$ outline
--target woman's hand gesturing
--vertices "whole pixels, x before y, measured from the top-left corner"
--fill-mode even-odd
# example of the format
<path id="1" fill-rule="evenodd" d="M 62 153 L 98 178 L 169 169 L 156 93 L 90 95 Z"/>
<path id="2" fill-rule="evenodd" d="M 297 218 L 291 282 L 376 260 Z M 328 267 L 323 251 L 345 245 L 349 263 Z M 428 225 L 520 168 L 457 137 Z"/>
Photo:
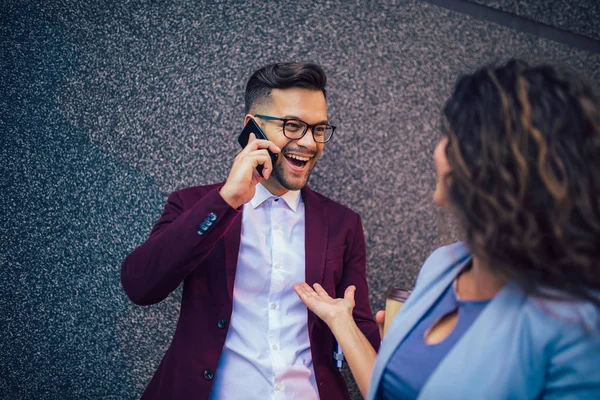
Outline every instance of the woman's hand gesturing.
<path id="1" fill-rule="evenodd" d="M 312 311 L 320 318 L 331 328 L 333 324 L 338 321 L 342 322 L 352 318 L 352 311 L 355 305 L 354 298 L 355 286 L 349 286 L 344 293 L 344 298 L 335 299 L 330 297 L 320 284 L 314 283 L 314 289 L 310 287 L 307 283 L 303 282 L 294 285 L 294 290 L 307 307 Z"/>

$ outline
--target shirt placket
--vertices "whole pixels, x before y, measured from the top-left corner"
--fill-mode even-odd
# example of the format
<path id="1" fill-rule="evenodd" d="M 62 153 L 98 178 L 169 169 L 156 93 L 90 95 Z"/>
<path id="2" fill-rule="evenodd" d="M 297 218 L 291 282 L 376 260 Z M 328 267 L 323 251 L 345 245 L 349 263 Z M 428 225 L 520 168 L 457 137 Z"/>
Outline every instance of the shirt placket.
<path id="1" fill-rule="evenodd" d="M 286 363 L 282 353 L 281 345 L 280 341 L 281 337 L 281 301 L 284 281 L 282 272 L 285 261 L 284 256 L 285 244 L 283 241 L 284 237 L 283 224 L 283 210 L 281 200 L 277 198 L 270 200 L 271 241 L 271 276 L 269 292 L 268 314 L 269 316 L 269 330 L 268 339 L 273 370 L 273 399 L 285 399 L 284 383 L 281 378 L 286 369 Z"/>

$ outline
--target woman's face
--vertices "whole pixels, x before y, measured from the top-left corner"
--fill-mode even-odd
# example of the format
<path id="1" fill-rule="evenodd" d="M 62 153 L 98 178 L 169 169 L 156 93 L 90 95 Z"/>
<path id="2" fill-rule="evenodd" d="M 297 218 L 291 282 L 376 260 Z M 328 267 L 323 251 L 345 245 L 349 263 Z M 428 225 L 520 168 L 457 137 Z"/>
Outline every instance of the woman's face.
<path id="1" fill-rule="evenodd" d="M 433 200 L 436 205 L 444 209 L 448 209 L 448 188 L 446 187 L 445 176 L 451 171 L 446 154 L 446 149 L 448 142 L 448 138 L 446 135 L 438 144 L 435 149 L 433 155 L 437 176 L 437 181 L 435 190 L 433 194 Z"/>

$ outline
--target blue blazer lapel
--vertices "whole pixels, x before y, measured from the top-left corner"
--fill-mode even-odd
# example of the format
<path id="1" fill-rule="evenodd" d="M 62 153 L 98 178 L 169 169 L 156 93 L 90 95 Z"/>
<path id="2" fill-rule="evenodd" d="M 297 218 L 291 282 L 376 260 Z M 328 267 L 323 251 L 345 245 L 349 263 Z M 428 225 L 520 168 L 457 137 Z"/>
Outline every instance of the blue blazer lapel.
<path id="1" fill-rule="evenodd" d="M 471 258 L 464 248 L 455 245 L 443 248 L 431 255 L 423 266 L 422 272 L 430 268 L 439 271 L 443 269 L 443 273 L 431 273 L 419 278 L 416 289 L 409 297 L 394 320 L 381 344 L 370 382 L 367 399 L 375 400 L 384 370 L 395 350 L 405 337 L 434 303 L 453 280 L 456 275 Z M 445 264 L 446 268 L 439 267 Z"/>
<path id="2" fill-rule="evenodd" d="M 466 394 L 469 398 L 503 399 L 508 398 L 530 398 L 526 392 L 515 395 L 519 388 L 536 388 L 536 382 L 524 370 L 522 374 L 516 371 L 520 368 L 519 359 L 509 361 L 509 357 L 522 357 L 527 349 L 513 348 L 521 343 L 519 331 L 522 327 L 518 320 L 522 315 L 522 305 L 526 300 L 525 294 L 513 283 L 508 283 L 486 307 L 457 343 L 442 360 L 423 387 L 419 395 L 419 399 L 464 399 Z M 511 375 L 523 380 L 522 384 L 506 385 L 506 379 L 497 379 L 502 376 L 506 376 L 504 369 L 512 369 Z M 476 354 L 472 349 L 478 349 Z M 476 360 L 485 360 L 483 363 Z"/>

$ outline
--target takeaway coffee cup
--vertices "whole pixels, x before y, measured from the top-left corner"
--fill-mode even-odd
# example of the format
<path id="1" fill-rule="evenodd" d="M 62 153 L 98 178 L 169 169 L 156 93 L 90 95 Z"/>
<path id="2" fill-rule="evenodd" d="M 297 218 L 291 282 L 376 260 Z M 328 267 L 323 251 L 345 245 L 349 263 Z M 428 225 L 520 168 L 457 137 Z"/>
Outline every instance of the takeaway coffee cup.
<path id="1" fill-rule="evenodd" d="M 399 288 L 393 287 L 388 290 L 386 297 L 385 315 L 384 326 L 384 337 L 389 328 L 395 316 L 402 306 L 408 297 L 410 295 L 411 291 Z"/>

